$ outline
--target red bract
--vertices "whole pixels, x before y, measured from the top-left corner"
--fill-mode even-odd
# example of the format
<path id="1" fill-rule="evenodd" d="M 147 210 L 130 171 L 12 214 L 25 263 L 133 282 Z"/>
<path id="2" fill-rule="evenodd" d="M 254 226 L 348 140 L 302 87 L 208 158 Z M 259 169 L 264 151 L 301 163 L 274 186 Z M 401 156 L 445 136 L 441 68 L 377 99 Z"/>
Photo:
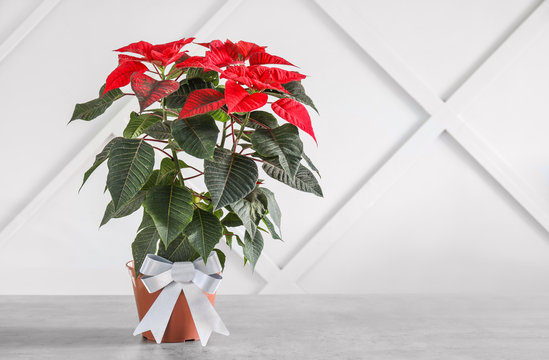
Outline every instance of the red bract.
<path id="1" fill-rule="evenodd" d="M 109 91 L 129 84 L 132 74 L 137 73 L 143 73 L 149 69 L 140 62 L 127 60 L 129 61 L 122 62 L 107 78 L 106 81 L 106 85 L 104 90 L 103 95 Z"/>
<path id="2" fill-rule="evenodd" d="M 268 95 L 264 93 L 254 93 L 250 94 L 243 88 L 234 81 L 228 80 L 225 86 L 225 97 L 229 113 L 230 112 L 249 112 L 263 106 L 267 103 L 268 99 Z"/>
<path id="3" fill-rule="evenodd" d="M 142 58 L 132 58 L 138 60 L 153 63 L 159 65 L 165 66 L 176 61 L 183 56 L 185 52 L 180 52 L 181 48 L 195 39 L 193 38 L 184 39 L 184 37 L 183 39 L 176 41 L 164 44 L 153 45 L 147 42 L 143 41 L 136 42 L 116 50 L 118 52 L 129 52 L 144 56 Z M 119 56 L 119 61 L 123 60 Z"/>
<path id="4" fill-rule="evenodd" d="M 168 80 L 158 81 L 144 74 L 134 73 L 131 77 L 131 86 L 140 104 L 140 111 L 142 111 L 155 102 L 178 90 L 180 84 L 176 81 Z"/>
<path id="5" fill-rule="evenodd" d="M 310 117 L 306 108 L 301 104 L 295 100 L 287 98 L 285 98 L 277 101 L 271 105 L 271 107 L 275 113 L 281 117 L 304 131 L 310 135 L 316 142 L 316 138 L 313 130 Z"/>
<path id="6" fill-rule="evenodd" d="M 224 94 L 216 90 L 212 89 L 200 89 L 194 91 L 190 93 L 185 102 L 181 112 L 178 118 L 185 118 L 216 110 L 225 104 Z"/>
<path id="7" fill-rule="evenodd" d="M 248 86 L 258 90 L 273 89 L 288 93 L 288 91 L 281 85 L 289 82 L 303 79 L 307 76 L 298 73 L 277 68 L 273 68 L 257 65 L 247 67 L 243 66 L 233 66 L 228 68 L 221 74 L 221 78 L 227 78 Z"/>
<path id="8" fill-rule="evenodd" d="M 252 54 L 249 59 L 250 65 L 275 64 L 295 66 L 291 63 L 280 57 L 269 54 L 265 52 L 262 53 L 256 53 Z"/>

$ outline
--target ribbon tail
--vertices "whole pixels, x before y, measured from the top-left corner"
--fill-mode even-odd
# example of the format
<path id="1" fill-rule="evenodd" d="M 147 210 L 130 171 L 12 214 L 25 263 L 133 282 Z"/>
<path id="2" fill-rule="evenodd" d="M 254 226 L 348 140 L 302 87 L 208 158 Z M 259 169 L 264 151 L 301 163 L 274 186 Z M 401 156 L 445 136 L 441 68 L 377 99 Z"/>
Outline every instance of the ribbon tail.
<path id="1" fill-rule="evenodd" d="M 135 336 L 149 330 L 151 331 L 157 343 L 161 342 L 173 310 L 181 291 L 181 286 L 173 282 L 164 288 L 132 334 Z"/>
<path id="2" fill-rule="evenodd" d="M 206 346 L 212 332 L 216 332 L 225 335 L 229 335 L 229 332 L 222 320 L 209 301 L 207 297 L 202 290 L 192 283 L 190 284 L 183 284 L 183 291 L 186 297 L 197 331 L 199 335 L 202 346 Z"/>

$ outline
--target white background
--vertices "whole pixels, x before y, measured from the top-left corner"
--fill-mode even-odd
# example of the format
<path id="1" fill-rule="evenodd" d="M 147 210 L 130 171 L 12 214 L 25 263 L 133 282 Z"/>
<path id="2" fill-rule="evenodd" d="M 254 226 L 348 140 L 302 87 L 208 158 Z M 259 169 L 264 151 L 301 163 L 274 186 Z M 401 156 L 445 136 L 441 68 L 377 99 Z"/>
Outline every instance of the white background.
<path id="1" fill-rule="evenodd" d="M 323 200 L 270 181 L 283 211 L 283 242 L 267 239 L 263 257 L 253 274 L 236 252 L 230 253 L 220 293 L 421 293 L 508 292 L 549 293 L 549 3 L 537 0 L 384 0 L 170 1 L 0 0 L 0 87 L 1 121 L 0 294 L 130 294 L 130 281 L 123 264 L 131 257 L 130 245 L 141 215 L 116 220 L 97 230 L 109 196 L 103 195 L 106 167 L 98 169 L 78 195 L 82 175 L 113 132 L 119 135 L 131 104 L 118 103 L 90 124 L 82 121 L 67 125 L 75 103 L 91 100 L 116 64 L 114 49 L 138 40 L 162 43 L 196 35 L 201 42 L 216 38 L 254 41 L 298 65 L 309 77 L 303 82 L 321 113 L 312 117 L 320 145 L 305 139 L 307 152 L 322 172 Z"/>

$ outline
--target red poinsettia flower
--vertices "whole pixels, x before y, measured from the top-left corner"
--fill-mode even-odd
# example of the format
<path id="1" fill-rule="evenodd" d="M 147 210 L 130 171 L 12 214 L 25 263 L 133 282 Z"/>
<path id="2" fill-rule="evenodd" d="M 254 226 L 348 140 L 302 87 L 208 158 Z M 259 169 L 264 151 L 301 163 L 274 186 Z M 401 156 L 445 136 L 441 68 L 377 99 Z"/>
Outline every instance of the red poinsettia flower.
<path id="1" fill-rule="evenodd" d="M 165 66 L 176 61 L 184 55 L 186 51 L 180 52 L 183 46 L 193 41 L 195 38 L 187 38 L 189 39 L 182 38 L 184 39 L 164 44 L 153 45 L 147 42 L 143 41 L 136 42 L 116 50 L 118 52 L 129 52 L 143 56 L 143 58 L 132 57 L 127 55 L 119 54 L 119 61 L 122 62 L 128 59 L 132 61 L 143 61 Z"/>
<path id="2" fill-rule="evenodd" d="M 133 74 L 136 73 L 142 74 L 149 69 L 141 62 L 153 63 L 157 65 L 166 66 L 186 56 L 186 51 L 180 52 L 183 46 L 193 41 L 194 38 L 183 39 L 165 44 L 154 45 L 144 41 L 133 43 L 116 50 L 118 52 L 128 52 L 143 56 L 139 57 L 123 54 L 119 54 L 119 66 L 107 77 L 106 84 L 103 94 L 107 93 L 108 91 L 128 85 Z"/>
<path id="3" fill-rule="evenodd" d="M 221 78 L 229 79 L 257 90 L 274 89 L 287 93 L 289 92 L 281 85 L 290 82 L 304 79 L 306 76 L 297 72 L 257 65 L 251 66 L 231 66 L 221 73 Z"/>

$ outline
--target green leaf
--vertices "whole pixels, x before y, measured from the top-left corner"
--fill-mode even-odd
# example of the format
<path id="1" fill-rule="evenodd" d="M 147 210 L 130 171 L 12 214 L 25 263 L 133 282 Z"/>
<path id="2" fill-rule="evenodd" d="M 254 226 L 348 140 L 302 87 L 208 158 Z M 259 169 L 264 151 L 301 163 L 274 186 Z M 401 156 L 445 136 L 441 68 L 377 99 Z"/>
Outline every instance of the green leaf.
<path id="1" fill-rule="evenodd" d="M 237 214 L 233 212 L 229 212 L 221 221 L 222 225 L 226 226 L 227 227 L 238 227 L 243 225 L 243 222 Z"/>
<path id="2" fill-rule="evenodd" d="M 130 139 L 135 138 L 141 135 L 144 131 L 146 129 L 157 122 L 161 121 L 163 119 L 155 114 L 149 113 L 140 115 L 133 111 L 130 115 L 130 120 L 123 132 L 123 137 Z"/>
<path id="3" fill-rule="evenodd" d="M 293 180 L 288 173 L 286 173 L 276 158 L 266 159 L 263 165 L 263 169 L 269 176 L 291 187 L 301 191 L 312 193 L 323 198 L 322 190 L 312 172 L 302 165 L 300 165 Z"/>
<path id="4" fill-rule="evenodd" d="M 115 218 L 119 218 L 127 216 L 133 213 L 138 210 L 141 206 L 145 198 L 147 192 L 142 190 L 137 193 L 135 197 L 115 211 L 114 201 L 109 202 L 106 209 L 102 220 L 100 226 L 105 225 L 110 219 Z"/>
<path id="5" fill-rule="evenodd" d="M 215 211 L 216 210 L 241 199 L 250 193 L 255 187 L 258 177 L 258 170 L 254 161 L 247 157 L 237 154 L 225 149 L 216 148 L 214 154 L 213 160 L 205 160 L 204 164 L 205 180 L 206 187 L 210 192 Z"/>
<path id="6" fill-rule="evenodd" d="M 280 236 L 276 231 L 276 229 L 274 225 L 269 219 L 266 215 L 262 219 L 262 220 L 265 224 L 270 232 L 273 239 L 282 240 Z"/>
<path id="7" fill-rule="evenodd" d="M 269 215 L 270 215 L 275 223 L 280 230 L 281 226 L 281 218 L 282 214 L 278 204 L 272 191 L 266 188 L 263 187 L 258 189 L 267 197 L 268 207 L 267 205 Z"/>
<path id="8" fill-rule="evenodd" d="M 114 144 L 119 138 L 115 138 L 110 141 L 106 145 L 100 153 L 96 155 L 95 161 L 94 162 L 90 168 L 85 172 L 82 184 L 78 191 L 80 191 L 82 187 L 83 187 L 90 175 L 94 172 L 96 168 L 100 165 L 106 160 L 107 160 L 110 154 L 112 148 Z"/>
<path id="9" fill-rule="evenodd" d="M 142 221 L 139 227 L 139 231 L 131 246 L 136 276 L 138 276 L 140 272 L 139 271 L 144 260 L 147 254 L 156 254 L 157 245 L 159 238 L 156 228 L 152 219 L 146 212 L 144 212 Z"/>
<path id="10" fill-rule="evenodd" d="M 190 244 L 187 235 L 181 234 L 166 248 L 161 241 L 159 247 L 158 255 L 165 258 L 170 261 L 174 262 L 193 261 L 197 259 L 199 255 Z"/>
<path id="11" fill-rule="evenodd" d="M 120 138 L 112 147 L 108 161 L 109 173 L 107 177 L 107 185 L 116 209 L 117 210 L 134 197 L 147 181 L 153 170 L 154 162 L 154 149 L 142 139 L 126 139 Z"/>
<path id="12" fill-rule="evenodd" d="M 150 189 L 147 194 L 144 204 L 146 212 L 150 214 L 153 219 L 161 239 L 167 247 L 179 235 L 180 235 L 191 220 L 193 215 L 192 196 L 190 192 L 186 188 L 180 187 L 175 183 L 170 185 L 158 185 Z"/>
<path id="13" fill-rule="evenodd" d="M 262 157 L 278 157 L 279 162 L 284 170 L 293 179 L 299 167 L 303 150 L 303 144 L 299 137 L 298 127 L 288 123 L 273 129 L 257 129 L 251 136 L 251 141 L 254 148 Z"/>
<path id="14" fill-rule="evenodd" d="M 306 162 L 311 169 L 317 173 L 320 178 L 321 176 L 319 171 L 308 156 L 304 153 L 302 153 L 302 157 Z"/>
<path id="15" fill-rule="evenodd" d="M 231 204 L 232 210 L 238 215 L 247 231 L 252 237 L 256 234 L 257 226 L 267 211 L 268 201 L 266 196 L 256 188 L 256 189 L 246 196 L 246 197 Z"/>
<path id="16" fill-rule="evenodd" d="M 79 119 L 89 121 L 99 116 L 105 112 L 107 108 L 111 106 L 113 102 L 120 98 L 124 95 L 120 89 L 114 89 L 108 92 L 101 98 L 102 91 L 105 85 L 104 84 L 100 91 L 100 97 L 96 99 L 89 101 L 85 103 L 77 104 L 76 105 L 69 123 L 75 120 Z"/>
<path id="17" fill-rule="evenodd" d="M 209 255 L 222 236 L 223 232 L 221 224 L 216 216 L 209 212 L 201 209 L 195 209 L 192 220 L 187 226 L 184 231 L 187 236 L 192 247 L 197 251 L 204 261 L 205 264 Z"/>
<path id="18" fill-rule="evenodd" d="M 209 113 L 209 115 L 211 115 L 214 120 L 222 122 L 228 122 L 226 121 L 230 120 L 230 116 L 224 111 L 220 108 L 221 109 L 217 109 Z"/>
<path id="19" fill-rule="evenodd" d="M 212 158 L 215 150 L 219 130 L 215 123 L 215 121 L 209 114 L 204 114 L 177 120 L 172 124 L 172 133 L 173 137 L 181 149 L 191 155 L 201 159 Z"/>
<path id="20" fill-rule="evenodd" d="M 153 124 L 144 130 L 144 133 L 154 138 L 154 139 L 163 140 L 171 138 L 171 129 L 170 127 L 171 121 L 161 122 L 160 121 Z"/>
<path id="21" fill-rule="evenodd" d="M 224 253 L 219 249 L 215 249 L 213 250 L 217 253 L 221 266 L 222 266 L 222 270 L 220 271 L 224 271 L 224 270 L 226 259 L 226 257 Z"/>
<path id="22" fill-rule="evenodd" d="M 262 111 L 251 111 L 249 121 L 246 127 L 257 129 L 274 128 L 278 127 L 278 122 L 275 116 L 268 112 Z M 244 117 L 238 117 L 243 121 Z"/>
<path id="23" fill-rule="evenodd" d="M 247 231 L 245 234 L 243 245 L 243 252 L 246 259 L 252 264 L 252 268 L 254 268 L 261 254 L 263 247 L 264 243 L 263 238 L 260 231 L 256 231 L 255 235 L 253 239 Z"/>
<path id="24" fill-rule="evenodd" d="M 182 108 L 188 96 L 192 91 L 200 89 L 211 88 L 213 87 L 212 84 L 200 78 L 188 78 L 179 82 L 180 86 L 178 90 L 165 98 L 165 105 L 169 108 L 175 109 L 178 108 Z"/>
<path id="25" fill-rule="evenodd" d="M 292 98 L 302 103 L 311 107 L 318 113 L 318 111 L 313 102 L 311 98 L 307 95 L 303 86 L 300 81 L 293 81 L 282 85 L 287 91 L 291 93 L 291 98 Z"/>

